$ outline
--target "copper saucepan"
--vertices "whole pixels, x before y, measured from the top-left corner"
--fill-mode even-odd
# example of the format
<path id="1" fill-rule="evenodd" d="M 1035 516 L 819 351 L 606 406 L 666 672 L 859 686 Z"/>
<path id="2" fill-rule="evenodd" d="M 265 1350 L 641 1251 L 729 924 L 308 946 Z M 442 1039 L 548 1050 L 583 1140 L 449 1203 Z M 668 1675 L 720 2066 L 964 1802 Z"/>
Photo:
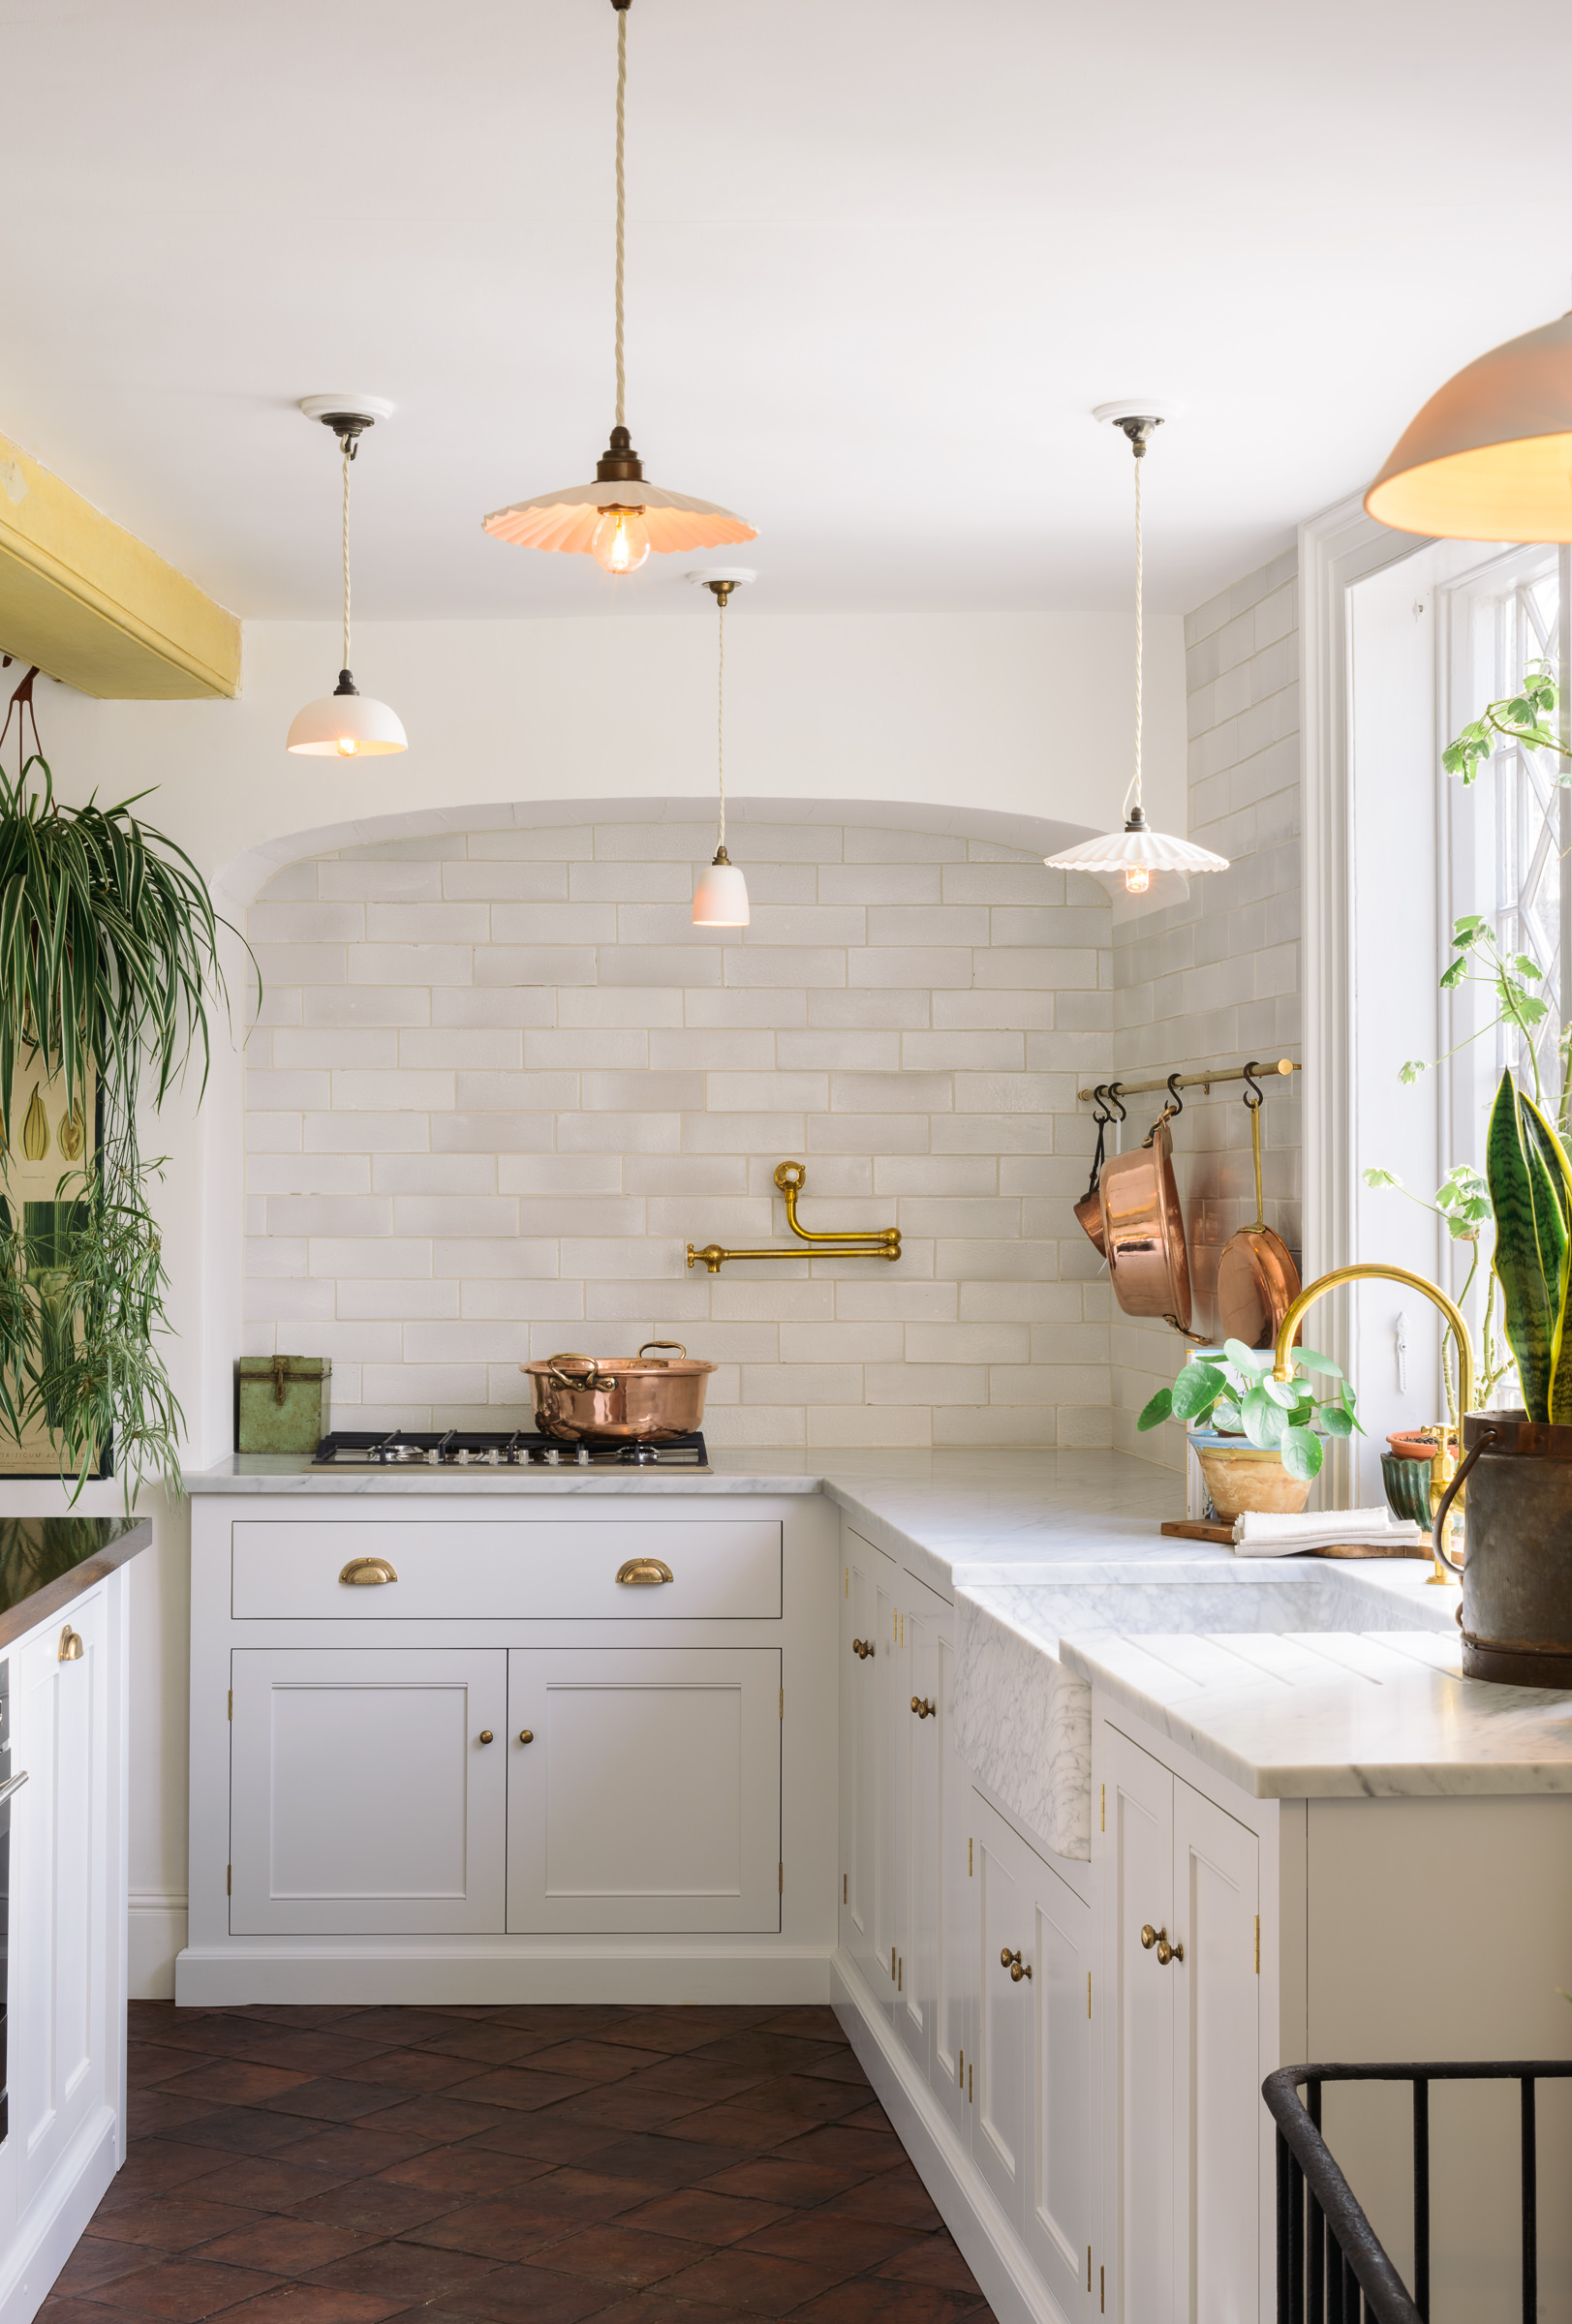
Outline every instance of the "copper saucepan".
<path id="1" fill-rule="evenodd" d="M 536 1423 L 542 1433 L 564 1441 L 667 1442 L 697 1430 L 702 1419 L 708 1376 L 719 1367 L 712 1362 L 690 1360 L 681 1342 L 659 1340 L 644 1343 L 635 1359 L 601 1359 L 570 1352 L 518 1367 L 530 1378 Z M 676 1360 L 647 1355 L 651 1349 L 676 1349 Z"/>
<path id="2" fill-rule="evenodd" d="M 1125 1313 L 1161 1318 L 1188 1336 L 1192 1304 L 1189 1268 L 1183 1217 L 1173 1169 L 1168 1123 L 1183 1106 L 1176 1090 L 1171 1090 L 1171 1104 L 1164 1108 L 1141 1147 L 1105 1162 L 1099 1182 L 1104 1246 L 1115 1295 Z"/>
<path id="3" fill-rule="evenodd" d="M 1255 1224 L 1231 1236 L 1218 1258 L 1217 1296 L 1220 1332 L 1251 1349 L 1274 1344 L 1288 1307 L 1301 1292 L 1301 1278 L 1292 1257 L 1279 1236 L 1265 1224 L 1262 1189 L 1260 1124 L 1261 1092 L 1254 1079 L 1254 1061 L 1246 1067 L 1247 1091 L 1244 1101 L 1250 1114 L 1256 1206 Z"/>

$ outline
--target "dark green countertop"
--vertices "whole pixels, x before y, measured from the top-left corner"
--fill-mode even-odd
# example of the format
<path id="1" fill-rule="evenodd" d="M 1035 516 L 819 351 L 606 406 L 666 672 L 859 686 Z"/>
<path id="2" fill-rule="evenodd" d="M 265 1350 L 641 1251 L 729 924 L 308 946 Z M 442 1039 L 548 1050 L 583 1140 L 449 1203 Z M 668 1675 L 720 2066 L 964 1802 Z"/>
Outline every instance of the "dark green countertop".
<path id="1" fill-rule="evenodd" d="M 152 1520 L 62 1515 L 0 1518 L 0 1648 L 56 1613 L 151 1543 Z"/>

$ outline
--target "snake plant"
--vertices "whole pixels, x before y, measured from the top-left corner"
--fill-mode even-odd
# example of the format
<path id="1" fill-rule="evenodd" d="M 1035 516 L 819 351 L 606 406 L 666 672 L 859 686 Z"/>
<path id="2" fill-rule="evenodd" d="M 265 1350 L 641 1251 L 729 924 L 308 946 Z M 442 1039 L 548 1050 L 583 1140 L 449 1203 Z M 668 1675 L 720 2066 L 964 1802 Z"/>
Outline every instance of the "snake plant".
<path id="1" fill-rule="evenodd" d="M 1506 1335 L 1517 1364 L 1525 1408 L 1530 1421 L 1572 1424 L 1572 1336 L 1566 1330 L 1572 1268 L 1572 1170 L 1552 1121 L 1505 1071 L 1493 1108 L 1487 1140 L 1486 1176 L 1496 1224 L 1494 1269 L 1502 1289 Z"/>

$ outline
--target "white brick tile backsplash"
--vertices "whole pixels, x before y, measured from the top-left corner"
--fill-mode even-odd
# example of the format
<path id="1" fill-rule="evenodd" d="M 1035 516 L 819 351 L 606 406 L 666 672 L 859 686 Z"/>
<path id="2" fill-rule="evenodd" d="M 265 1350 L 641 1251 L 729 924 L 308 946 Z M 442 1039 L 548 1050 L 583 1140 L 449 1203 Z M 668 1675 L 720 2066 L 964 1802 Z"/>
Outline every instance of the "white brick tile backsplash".
<path id="1" fill-rule="evenodd" d="M 755 917 L 747 932 L 694 932 L 688 902 L 714 829 L 689 815 L 601 825 L 515 825 L 505 809 L 477 830 L 352 849 L 280 871 L 248 924 L 265 950 L 269 1006 L 249 1070 L 248 1335 L 265 1353 L 285 1334 L 332 1354 L 341 1423 L 482 1424 L 528 1411 L 519 1361 L 590 1339 L 606 1355 L 673 1336 L 716 1361 L 706 1425 L 715 1444 L 1099 1443 L 1109 1434 L 1107 1297 L 1085 1238 L 1063 1239 L 1091 1148 L 1074 1095 L 1077 1076 L 1113 1069 L 1112 934 L 1100 890 L 1052 873 L 1022 850 L 918 830 L 839 827 L 763 809 L 738 820 L 731 851 L 748 870 Z M 689 1271 L 687 1242 L 783 1243 L 788 1235 L 772 1170 L 785 1155 L 813 1158 L 803 1221 L 816 1227 L 903 1225 L 902 1263 L 825 1256 Z M 1282 881 L 1227 897 L 1256 958 L 1227 1017 L 1285 1004 L 1298 933 L 1256 926 Z M 1249 685 L 1240 706 L 1260 715 L 1258 775 L 1289 734 L 1274 687 Z M 1232 946 L 1175 958 L 1168 976 L 1210 973 Z M 1274 792 L 1248 810 L 1293 837 Z"/>

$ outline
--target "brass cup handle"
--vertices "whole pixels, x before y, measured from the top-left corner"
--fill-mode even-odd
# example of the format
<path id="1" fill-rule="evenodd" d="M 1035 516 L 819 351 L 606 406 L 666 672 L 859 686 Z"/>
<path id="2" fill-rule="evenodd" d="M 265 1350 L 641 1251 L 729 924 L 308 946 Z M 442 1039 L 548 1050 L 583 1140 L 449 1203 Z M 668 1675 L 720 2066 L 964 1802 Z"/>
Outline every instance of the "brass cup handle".
<path id="1" fill-rule="evenodd" d="M 528 1745 L 534 1741 L 534 1731 L 526 1727 L 519 1731 L 518 1740 L 521 1745 Z"/>
<path id="2" fill-rule="evenodd" d="M 1166 1966 L 1176 1959 L 1183 1963 L 1185 1956 L 1182 1942 L 1168 1939 L 1165 1927 L 1155 1929 L 1150 1923 L 1144 1925 L 1141 1932 L 1141 1942 L 1144 1949 L 1156 1948 L 1158 1965 Z"/>
<path id="3" fill-rule="evenodd" d="M 922 1720 L 936 1715 L 936 1707 L 932 1700 L 913 1696 L 910 1699 L 910 1710 Z"/>
<path id="4" fill-rule="evenodd" d="M 80 1636 L 68 1624 L 62 1632 L 58 1646 L 57 1659 L 60 1663 L 82 1659 L 84 1652 L 83 1642 Z"/>
<path id="5" fill-rule="evenodd" d="M 379 1556 L 361 1556 L 347 1563 L 339 1575 L 339 1583 L 347 1585 L 384 1585 L 398 1582 L 398 1573 L 386 1559 Z"/>
<path id="6" fill-rule="evenodd" d="M 1001 1951 L 1001 1966 L 1009 1970 L 1012 1981 L 1018 1983 L 1024 1979 L 1030 1979 L 1033 1974 L 1032 1966 L 1023 1963 L 1022 1954 L 1019 1949 L 1012 1951 L 1006 1947 Z"/>
<path id="7" fill-rule="evenodd" d="M 641 1557 L 626 1561 L 617 1572 L 616 1582 L 620 1585 L 656 1585 L 674 1582 L 674 1575 L 671 1569 L 662 1560 L 651 1557 Z"/>
<path id="8" fill-rule="evenodd" d="M 851 1642 L 851 1650 L 859 1659 L 866 1660 L 872 1658 L 875 1652 L 874 1642 L 853 1638 Z"/>

